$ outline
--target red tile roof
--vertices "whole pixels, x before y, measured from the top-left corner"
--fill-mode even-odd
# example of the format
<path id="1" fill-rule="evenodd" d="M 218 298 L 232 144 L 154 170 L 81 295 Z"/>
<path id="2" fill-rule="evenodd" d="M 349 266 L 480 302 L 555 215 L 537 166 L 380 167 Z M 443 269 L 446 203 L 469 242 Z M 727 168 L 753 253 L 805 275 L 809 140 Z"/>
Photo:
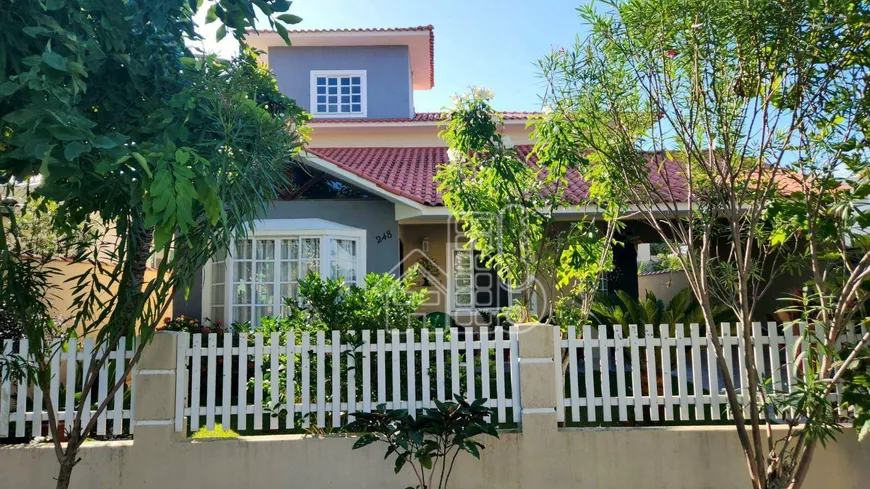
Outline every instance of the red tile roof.
<path id="1" fill-rule="evenodd" d="M 287 30 L 290 35 L 294 34 L 329 33 L 361 33 L 386 32 L 429 31 L 430 76 L 430 86 L 434 86 L 434 26 L 430 24 L 425 26 L 405 27 L 377 28 L 360 28 L 338 29 L 303 29 Z M 249 29 L 245 32 L 252 34 L 277 33 L 276 31 L 267 29 Z"/>
<path id="2" fill-rule="evenodd" d="M 412 118 L 319 118 L 315 116 L 312 122 L 317 123 L 416 123 L 439 122 L 445 119 L 445 114 L 442 112 L 424 112 L 416 113 Z M 538 112 L 500 112 L 501 116 L 506 120 L 512 121 L 529 119 L 532 116 L 541 114 Z"/>
<path id="3" fill-rule="evenodd" d="M 443 201 L 434 179 L 438 166 L 448 161 L 447 149 L 443 147 L 418 147 L 408 148 L 374 147 L 372 148 L 309 148 L 308 153 L 318 157 L 374 184 L 392 194 L 399 195 L 428 206 L 443 206 Z M 678 166 L 669 163 L 661 172 L 650 172 L 657 174 L 653 178 L 666 188 L 669 182 L 676 201 L 683 201 L 686 197 L 685 178 L 679 176 Z M 567 197 L 579 203 L 588 193 L 588 184 L 577 171 L 571 170 L 568 175 Z M 531 145 L 516 146 L 521 156 L 525 157 L 533 149 Z M 650 159 L 652 168 L 653 163 L 651 154 Z"/>

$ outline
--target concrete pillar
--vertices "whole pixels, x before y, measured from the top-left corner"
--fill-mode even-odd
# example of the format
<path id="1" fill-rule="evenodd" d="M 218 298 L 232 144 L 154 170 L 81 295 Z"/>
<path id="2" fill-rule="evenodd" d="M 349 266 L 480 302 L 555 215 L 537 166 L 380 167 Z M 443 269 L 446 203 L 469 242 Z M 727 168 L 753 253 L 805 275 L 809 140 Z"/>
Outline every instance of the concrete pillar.
<path id="1" fill-rule="evenodd" d="M 178 334 L 170 332 L 157 332 L 151 344 L 145 347 L 136 368 L 136 381 L 134 397 L 135 420 L 134 445 L 140 446 L 154 444 L 165 444 L 170 441 L 185 436 L 186 430 L 176 434 L 174 427 L 176 379 L 176 360 L 178 340 Z"/>
<path id="2" fill-rule="evenodd" d="M 556 362 L 554 347 L 554 326 L 532 323 L 519 325 L 518 337 L 520 380 L 520 393 L 522 412 L 521 428 L 524 436 L 535 436 L 557 430 L 556 411 L 556 395 L 557 389 L 555 377 Z"/>

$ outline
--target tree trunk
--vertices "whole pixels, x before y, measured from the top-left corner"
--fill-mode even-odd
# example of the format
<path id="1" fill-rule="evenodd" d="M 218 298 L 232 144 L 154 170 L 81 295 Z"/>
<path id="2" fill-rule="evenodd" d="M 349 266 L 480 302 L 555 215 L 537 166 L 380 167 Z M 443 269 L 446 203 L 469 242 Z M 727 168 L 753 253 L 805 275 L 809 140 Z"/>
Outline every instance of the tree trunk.
<path id="1" fill-rule="evenodd" d="M 75 464 L 73 463 L 69 463 L 65 460 L 64 462 L 61 462 L 59 472 L 57 479 L 56 489 L 68 489 L 70 484 L 72 472 Z"/>

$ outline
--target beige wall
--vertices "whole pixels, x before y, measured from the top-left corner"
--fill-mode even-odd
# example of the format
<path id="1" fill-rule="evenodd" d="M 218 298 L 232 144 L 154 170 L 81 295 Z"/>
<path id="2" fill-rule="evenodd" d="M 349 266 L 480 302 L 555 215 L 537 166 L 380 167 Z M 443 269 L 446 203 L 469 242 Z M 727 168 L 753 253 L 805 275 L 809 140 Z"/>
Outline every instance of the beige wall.
<path id="1" fill-rule="evenodd" d="M 689 287 L 688 279 L 683 271 L 671 272 L 642 275 L 638 277 L 638 289 L 640 299 L 645 299 L 648 292 L 652 292 L 655 296 L 666 304 L 679 292 L 684 289 Z"/>
<path id="2" fill-rule="evenodd" d="M 382 126 L 371 123 L 362 123 L 356 127 L 350 127 L 344 125 L 325 123 L 313 127 L 309 146 L 313 148 L 336 147 L 443 147 L 447 144 L 437 136 L 444 127 L 434 123 L 403 126 L 393 123 Z M 508 135 L 515 144 L 532 144 L 529 136 L 530 130 L 525 127 L 525 122 L 510 121 L 499 133 Z"/>
<path id="3" fill-rule="evenodd" d="M 478 462 L 468 455 L 459 459 L 451 486 L 466 489 L 536 489 L 586 488 L 607 489 L 744 489 L 750 486 L 737 437 L 732 427 L 700 427 L 581 429 L 558 429 L 555 421 L 552 328 L 533 326 L 521 331 L 519 350 L 523 421 L 520 432 L 502 433 L 499 440 L 481 440 L 487 446 Z M 136 398 L 137 423 L 135 441 L 89 442 L 81 449 L 82 462 L 74 469 L 72 489 L 318 488 L 404 488 L 415 483 L 409 471 L 395 477 L 391 460 L 383 461 L 383 446 L 374 445 L 352 452 L 353 440 L 345 437 L 263 436 L 232 440 L 192 441 L 176 437 L 173 427 L 176 343 L 174 334 L 159 333 L 138 364 L 138 391 Z M 870 478 L 870 443 L 858 444 L 854 432 L 847 428 L 837 441 L 817 450 L 806 489 L 867 489 Z M 0 488 L 54 488 L 57 463 L 51 446 L 7 446 L 0 448 Z"/>

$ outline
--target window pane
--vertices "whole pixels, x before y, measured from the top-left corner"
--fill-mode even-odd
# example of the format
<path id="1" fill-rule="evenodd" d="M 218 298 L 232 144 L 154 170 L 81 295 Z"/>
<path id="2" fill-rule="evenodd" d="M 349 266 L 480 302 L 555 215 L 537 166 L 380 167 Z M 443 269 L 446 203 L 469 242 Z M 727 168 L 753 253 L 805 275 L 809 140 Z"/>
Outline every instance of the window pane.
<path id="1" fill-rule="evenodd" d="M 223 323 L 224 321 L 224 307 L 222 306 L 211 307 L 210 319 L 214 322 L 219 321 Z"/>
<path id="2" fill-rule="evenodd" d="M 213 285 L 212 288 L 211 303 L 215 306 L 219 306 L 224 304 L 225 294 L 225 285 Z"/>
<path id="3" fill-rule="evenodd" d="M 235 269 L 234 274 L 234 278 L 235 282 L 250 282 L 252 277 L 251 276 L 251 262 L 236 262 L 234 266 Z"/>
<path id="4" fill-rule="evenodd" d="M 274 260 L 274 245 L 275 247 L 274 240 L 257 240 L 257 260 Z"/>
<path id="5" fill-rule="evenodd" d="M 236 243 L 236 259 L 252 259 L 252 243 L 250 239 L 246 239 L 244 240 L 238 240 Z"/>
<path id="6" fill-rule="evenodd" d="M 327 110 L 327 106 L 325 105 L 317 105 L 317 112 L 326 112 Z"/>
<path id="7" fill-rule="evenodd" d="M 299 273 L 299 267 L 298 263 L 294 262 L 281 262 L 280 277 L 281 282 L 289 282 L 298 280 L 300 278 Z"/>
<path id="8" fill-rule="evenodd" d="M 351 101 L 354 103 L 360 103 L 361 101 L 361 97 L 358 95 L 354 95 L 351 97 Z"/>
<path id="9" fill-rule="evenodd" d="M 302 258 L 320 258 L 320 242 L 319 238 L 306 238 L 302 240 Z"/>
<path id="10" fill-rule="evenodd" d="M 256 283 L 269 282 L 274 282 L 274 263 L 270 262 L 264 263 L 257 263 L 256 268 Z"/>
<path id="11" fill-rule="evenodd" d="M 303 261 L 301 267 L 301 276 L 304 277 L 311 273 L 315 273 L 320 274 L 320 264 L 319 260 L 311 260 L 307 261 Z"/>
<path id="12" fill-rule="evenodd" d="M 317 85 L 325 85 L 326 83 L 326 77 L 317 77 L 317 82 L 316 80 Z"/>
<path id="13" fill-rule="evenodd" d="M 356 240 L 340 239 L 332 239 L 331 256 L 334 258 L 344 260 L 356 258 Z"/>
<path id="14" fill-rule="evenodd" d="M 345 77 L 341 79 L 341 85 L 346 86 L 350 84 L 350 79 Z"/>
<path id="15" fill-rule="evenodd" d="M 331 104 L 337 104 L 338 102 L 338 97 L 336 96 L 329 96 L 328 98 L 328 102 Z"/>
<path id="16" fill-rule="evenodd" d="M 351 87 L 351 93 L 354 94 L 360 94 L 361 92 L 361 87 L 359 86 L 355 86 Z"/>
<path id="17" fill-rule="evenodd" d="M 251 296 L 251 285 L 247 284 L 242 284 L 234 286 L 234 304 L 250 304 Z"/>
<path id="18" fill-rule="evenodd" d="M 297 259 L 299 251 L 299 242 L 296 238 L 291 240 L 282 240 L 281 245 L 281 259 Z"/>
<path id="19" fill-rule="evenodd" d="M 324 86 L 318 86 L 316 90 L 316 93 L 319 95 L 326 94 L 326 87 Z"/>
<path id="20" fill-rule="evenodd" d="M 351 83 L 354 85 L 360 85 L 361 83 L 361 78 L 357 76 L 351 78 Z"/>
<path id="21" fill-rule="evenodd" d="M 338 83 L 338 79 L 334 77 L 330 77 L 328 80 L 328 85 L 332 86 L 336 86 Z"/>
<path id="22" fill-rule="evenodd" d="M 355 262 L 336 261 L 331 262 L 330 270 L 331 278 L 336 279 L 343 279 L 347 282 L 355 282 L 357 281 Z"/>
<path id="23" fill-rule="evenodd" d="M 343 95 L 341 98 L 341 102 L 344 104 L 346 104 L 350 103 L 350 96 L 348 95 Z"/>
<path id="24" fill-rule="evenodd" d="M 256 317 L 254 323 L 259 326 L 259 318 L 270 316 L 274 316 L 273 310 L 273 306 L 260 306 L 255 309 L 256 311 Z"/>
<path id="25" fill-rule="evenodd" d="M 327 99 L 326 95 L 321 95 L 317 96 L 317 103 L 326 103 Z"/>
<path id="26" fill-rule="evenodd" d="M 463 307 L 471 307 L 471 293 L 459 293 L 461 294 L 456 294 L 455 299 L 456 306 Z"/>
<path id="27" fill-rule="evenodd" d="M 241 307 L 233 307 L 233 318 L 235 322 L 243 323 L 251 320 L 250 313 L 251 310 L 249 306 L 243 306 Z"/>
<path id="28" fill-rule="evenodd" d="M 344 112 L 351 112 L 351 108 L 350 105 L 346 104 L 341 106 L 341 111 Z"/>
<path id="29" fill-rule="evenodd" d="M 361 105 L 359 104 L 353 104 L 351 108 L 351 111 L 354 112 L 361 112 Z"/>
<path id="30" fill-rule="evenodd" d="M 263 304 L 268 305 L 274 303 L 274 294 L 275 286 L 272 284 L 258 284 L 256 287 L 256 304 Z"/>
<path id="31" fill-rule="evenodd" d="M 329 87 L 328 90 L 328 94 L 331 95 L 337 95 L 338 93 L 338 88 L 336 87 Z"/>
<path id="32" fill-rule="evenodd" d="M 457 278 L 455 281 L 455 289 L 458 291 L 470 291 L 471 287 L 471 278 Z"/>
<path id="33" fill-rule="evenodd" d="M 211 267 L 212 277 L 212 283 L 224 283 L 226 278 L 226 265 L 223 261 L 218 263 L 212 263 Z"/>
<path id="34" fill-rule="evenodd" d="M 281 285 L 281 290 L 280 290 L 282 302 L 283 304 L 283 299 L 288 298 L 296 298 L 298 293 L 298 285 L 286 283 Z"/>

